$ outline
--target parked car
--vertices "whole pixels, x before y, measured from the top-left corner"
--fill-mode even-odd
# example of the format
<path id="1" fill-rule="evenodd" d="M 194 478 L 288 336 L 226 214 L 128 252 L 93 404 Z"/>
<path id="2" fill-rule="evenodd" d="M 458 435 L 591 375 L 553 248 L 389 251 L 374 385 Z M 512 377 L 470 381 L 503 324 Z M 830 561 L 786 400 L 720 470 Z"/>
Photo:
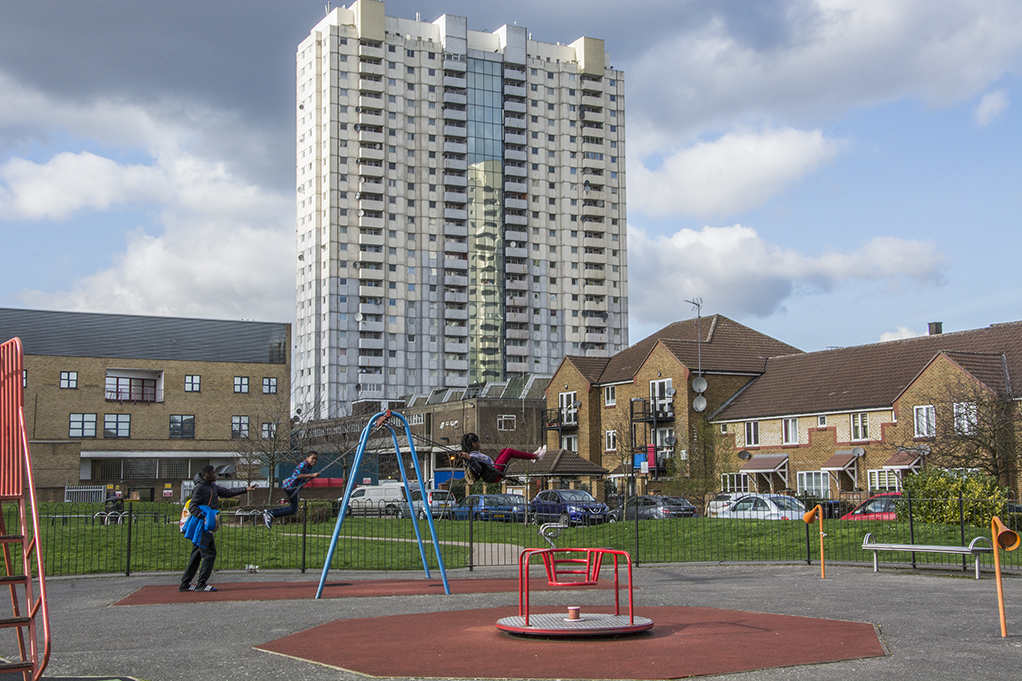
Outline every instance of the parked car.
<path id="1" fill-rule="evenodd" d="M 349 499 L 347 515 L 352 516 L 397 516 L 401 505 L 405 502 L 403 485 L 399 484 L 382 484 L 384 485 L 359 487 L 353 490 Z M 343 496 L 337 500 L 343 503 Z"/>
<path id="2" fill-rule="evenodd" d="M 806 510 L 803 504 L 795 498 L 778 494 L 745 494 L 736 500 L 718 514 L 718 518 L 733 518 L 775 520 L 801 520 Z"/>
<path id="3" fill-rule="evenodd" d="M 895 502 L 901 497 L 901 492 L 885 492 L 871 497 L 850 512 L 842 516 L 840 520 L 874 520 L 881 521 L 896 520 Z"/>
<path id="4" fill-rule="evenodd" d="M 451 491 L 440 489 L 426 489 L 427 501 L 423 502 L 421 490 L 415 484 L 411 488 L 411 508 L 407 502 L 402 502 L 398 515 L 399 518 L 415 517 L 419 519 L 425 519 L 427 515 L 426 505 L 430 506 L 429 511 L 433 518 L 444 518 L 449 516 L 451 509 L 457 504 L 457 500 Z"/>
<path id="5" fill-rule="evenodd" d="M 484 521 L 505 521 L 524 522 L 529 515 L 529 505 L 524 496 L 516 494 L 481 494 L 467 496 L 456 505 L 450 508 L 449 516 L 456 520 L 465 520 L 470 519 Z"/>
<path id="6" fill-rule="evenodd" d="M 698 515 L 696 509 L 686 498 L 680 497 L 645 495 L 632 500 L 628 500 L 623 506 L 612 510 L 608 517 L 608 522 L 616 522 L 623 519 L 629 520 L 635 519 L 637 513 L 639 519 L 664 519 L 694 517 Z"/>
<path id="7" fill-rule="evenodd" d="M 706 517 L 714 517 L 720 514 L 721 511 L 729 507 L 741 494 L 730 492 L 720 492 L 707 504 Z"/>
<path id="8" fill-rule="evenodd" d="M 565 525 L 581 525 L 596 524 L 607 522 L 609 518 L 610 509 L 587 492 L 580 490 L 564 489 L 560 490 L 544 490 L 537 494 L 529 505 L 538 522 L 559 522 Z"/>

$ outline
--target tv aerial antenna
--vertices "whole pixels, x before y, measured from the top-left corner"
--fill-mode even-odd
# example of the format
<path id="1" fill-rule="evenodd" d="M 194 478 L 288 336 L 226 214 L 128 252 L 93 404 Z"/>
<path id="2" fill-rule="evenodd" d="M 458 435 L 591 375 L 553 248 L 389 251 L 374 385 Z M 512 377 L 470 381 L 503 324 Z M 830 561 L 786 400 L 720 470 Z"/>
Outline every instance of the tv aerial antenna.
<path id="1" fill-rule="evenodd" d="M 707 405 L 707 401 L 703 394 L 707 388 L 707 382 L 703 376 L 701 365 L 701 308 L 703 303 L 701 297 L 697 297 L 690 300 L 684 301 L 691 304 L 697 313 L 697 377 L 693 380 L 692 385 L 693 390 L 697 395 L 693 401 L 693 409 L 698 412 L 704 411 Z"/>

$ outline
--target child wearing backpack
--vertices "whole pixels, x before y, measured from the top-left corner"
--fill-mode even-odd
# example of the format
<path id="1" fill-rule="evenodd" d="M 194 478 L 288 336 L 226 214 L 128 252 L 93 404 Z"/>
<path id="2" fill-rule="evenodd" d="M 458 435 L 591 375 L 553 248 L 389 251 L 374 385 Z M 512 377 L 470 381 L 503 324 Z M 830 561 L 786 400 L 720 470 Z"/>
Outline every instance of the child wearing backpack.
<path id="1" fill-rule="evenodd" d="M 318 451 L 309 451 L 304 459 L 297 465 L 292 474 L 280 484 L 288 495 L 289 505 L 285 507 L 281 507 L 263 511 L 263 520 L 267 529 L 271 529 L 273 519 L 295 514 L 298 508 L 301 487 L 311 479 L 319 477 L 319 473 L 310 472 L 318 460 Z"/>

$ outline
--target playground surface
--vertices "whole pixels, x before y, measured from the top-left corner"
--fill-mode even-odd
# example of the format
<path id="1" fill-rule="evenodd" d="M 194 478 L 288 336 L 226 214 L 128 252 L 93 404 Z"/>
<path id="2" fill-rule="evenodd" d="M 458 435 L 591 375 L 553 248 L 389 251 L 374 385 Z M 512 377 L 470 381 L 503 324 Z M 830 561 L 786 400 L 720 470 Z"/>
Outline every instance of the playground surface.
<path id="1" fill-rule="evenodd" d="M 995 580 L 988 572 L 977 582 L 970 571 L 913 571 L 891 568 L 875 573 L 867 566 L 828 565 L 826 581 L 819 578 L 819 565 L 655 565 L 635 569 L 635 613 L 655 620 L 653 630 L 632 637 L 573 640 L 522 639 L 496 630 L 495 620 L 517 612 L 517 570 L 502 568 L 448 572 L 453 593 L 447 595 L 419 573 L 333 573 L 321 600 L 303 597 L 315 590 L 318 574 L 218 572 L 211 581 L 222 590 L 210 595 L 176 593 L 177 574 L 64 578 L 47 580 L 54 644 L 46 679 L 91 677 L 144 679 L 151 681 L 296 678 L 312 681 L 379 678 L 648 679 L 698 675 L 747 681 L 830 678 L 863 680 L 1016 679 L 1022 666 L 1022 578 L 1005 577 L 1008 638 L 1000 637 Z M 532 590 L 533 611 L 556 612 L 577 604 L 585 612 L 613 611 L 613 596 L 605 587 L 561 590 Z M 364 662 L 363 674 L 351 670 Z"/>

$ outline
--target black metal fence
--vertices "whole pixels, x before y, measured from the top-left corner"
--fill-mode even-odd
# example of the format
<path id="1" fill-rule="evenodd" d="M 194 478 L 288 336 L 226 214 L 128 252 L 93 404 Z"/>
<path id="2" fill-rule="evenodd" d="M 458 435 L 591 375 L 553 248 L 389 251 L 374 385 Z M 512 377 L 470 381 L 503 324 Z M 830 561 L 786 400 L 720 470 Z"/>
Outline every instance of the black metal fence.
<path id="1" fill-rule="evenodd" d="M 48 575 L 69 575 L 183 570 L 192 546 L 179 531 L 181 505 L 128 502 L 122 510 L 109 510 L 102 504 L 42 504 L 40 508 L 40 542 Z M 554 542 L 560 547 L 607 547 L 629 551 L 635 563 L 736 562 L 819 562 L 819 526 L 797 521 L 765 521 L 712 518 L 686 518 L 665 520 L 643 520 L 564 528 Z M 1008 527 L 1022 533 L 1022 514 L 1004 512 L 1004 505 L 993 507 L 988 500 L 945 499 L 939 500 L 915 499 L 899 507 L 898 521 L 844 521 L 832 518 L 824 520 L 827 562 L 870 563 L 873 553 L 861 549 L 864 535 L 872 532 L 875 542 L 967 546 L 975 536 L 990 537 L 991 509 L 997 508 Z M 271 530 L 265 528 L 260 509 L 225 508 L 215 538 L 218 550 L 217 569 L 235 570 L 248 568 L 321 571 L 337 519 L 336 502 L 303 501 L 299 514 L 277 520 Z M 430 569 L 438 566 L 427 521 L 399 517 L 381 507 L 380 513 L 344 519 L 330 570 L 422 570 L 422 559 L 415 531 L 417 525 Z M 498 522 L 467 517 L 463 519 L 436 518 L 434 522 L 442 558 L 447 569 L 498 565 L 515 566 L 521 548 L 548 546 L 533 521 Z M 917 552 L 880 555 L 883 563 L 972 569 L 972 557 Z M 1022 552 L 1002 552 L 1002 567 L 1022 571 Z M 992 567 L 993 557 L 986 553 L 980 564 Z M 927 515 L 940 518 L 940 523 L 920 520 Z"/>

